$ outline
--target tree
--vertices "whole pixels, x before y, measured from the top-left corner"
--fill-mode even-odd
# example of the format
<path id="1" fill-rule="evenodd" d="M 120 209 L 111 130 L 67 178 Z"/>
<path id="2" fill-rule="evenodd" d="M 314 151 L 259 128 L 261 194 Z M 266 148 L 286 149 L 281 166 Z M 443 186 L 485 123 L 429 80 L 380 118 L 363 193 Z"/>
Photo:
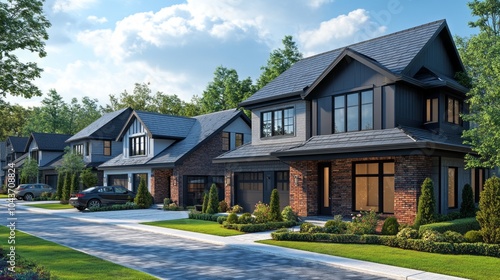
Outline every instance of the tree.
<path id="1" fill-rule="evenodd" d="M 21 182 L 24 183 L 36 183 L 38 180 L 38 176 L 39 170 L 37 161 L 31 158 L 28 158 L 24 163 L 20 174 Z"/>
<path id="2" fill-rule="evenodd" d="M 62 199 L 62 195 L 64 186 L 65 178 L 65 174 L 61 172 L 58 175 L 57 188 L 55 198 L 60 200 Z"/>
<path id="3" fill-rule="evenodd" d="M 473 192 L 471 187 L 469 184 L 465 184 L 462 191 L 462 201 L 460 207 L 460 213 L 462 217 L 474 217 L 475 215 L 476 209 L 473 197 Z"/>
<path id="4" fill-rule="evenodd" d="M 77 173 L 73 173 L 71 176 L 70 189 L 69 195 L 76 193 L 78 191 L 79 187 L 78 179 L 78 175 Z"/>
<path id="5" fill-rule="evenodd" d="M 23 134 L 23 128 L 27 123 L 28 118 L 31 113 L 31 109 L 25 108 L 17 104 L 13 105 L 0 99 L 0 115 L 2 116 L 0 119 L 0 139 L 4 140 L 9 136 L 22 136 L 28 134 Z"/>
<path id="6" fill-rule="evenodd" d="M 60 203 L 63 204 L 68 204 L 71 192 L 71 181 L 73 174 L 69 172 L 66 172 L 64 178 L 64 182 L 62 191 L 60 199 Z"/>
<path id="7" fill-rule="evenodd" d="M 50 22 L 46 19 L 43 13 L 43 1 L 37 0 L 8 0 L 0 2 L 0 35 L 2 43 L 0 45 L 0 92 L 4 97 L 8 94 L 28 98 L 41 95 L 41 91 L 31 82 L 40 76 L 42 69 L 34 62 L 21 62 L 16 55 L 20 51 L 28 51 L 37 55 L 41 58 L 46 56 L 44 41 L 48 39 L 47 29 L 51 26 Z"/>
<path id="8" fill-rule="evenodd" d="M 105 111 L 110 112 L 118 110 L 125 108 L 130 107 L 135 110 L 148 111 L 155 111 L 154 108 L 153 99 L 151 95 L 151 90 L 149 87 L 149 83 L 135 83 L 132 95 L 125 90 L 117 97 L 114 95 L 109 96 L 111 104 L 107 105 Z"/>
<path id="9" fill-rule="evenodd" d="M 434 222 L 436 213 L 435 212 L 435 202 L 433 182 L 430 178 L 426 178 L 423 183 L 421 187 L 421 194 L 418 203 L 417 216 L 415 222 L 415 226 L 418 227 L 421 225 L 428 224 Z"/>
<path id="10" fill-rule="evenodd" d="M 152 197 L 147 188 L 146 181 L 145 177 L 141 177 L 141 178 L 136 196 L 134 199 L 134 203 L 140 207 L 145 209 L 150 208 L 153 202 Z"/>
<path id="11" fill-rule="evenodd" d="M 485 181 L 483 190 L 480 195 L 479 208 L 480 209 L 477 213 L 476 218 L 480 225 L 483 238 L 485 243 L 500 243 L 500 179 L 497 177 L 492 177 Z"/>
<path id="12" fill-rule="evenodd" d="M 273 80 L 288 69 L 296 62 L 302 59 L 302 53 L 300 53 L 294 41 L 292 36 L 288 35 L 283 38 L 282 41 L 284 47 L 283 49 L 279 48 L 277 50 L 273 50 L 271 53 L 266 66 L 260 67 L 263 71 L 257 81 L 257 89 L 261 89 L 263 87 L 268 83 Z"/>
<path id="13" fill-rule="evenodd" d="M 280 211 L 280 207 L 279 194 L 277 189 L 273 189 L 272 193 L 271 191 L 270 204 L 270 220 L 278 222 L 278 221 L 282 221 L 281 213 Z"/>
<path id="14" fill-rule="evenodd" d="M 203 198 L 202 209 L 202 213 L 206 213 L 207 207 L 208 207 L 209 195 L 207 192 L 205 192 Z"/>
<path id="15" fill-rule="evenodd" d="M 61 173 L 68 174 L 72 174 L 77 173 L 77 174 L 81 173 L 84 168 L 85 168 L 85 164 L 83 161 L 82 156 L 74 152 L 68 147 L 65 148 L 65 153 L 63 156 L 61 166 L 60 165 L 56 169 L 60 175 Z"/>
<path id="16" fill-rule="evenodd" d="M 480 31 L 486 33 L 491 36 L 496 36 L 500 35 L 500 1 L 496 0 L 487 0 L 483 1 L 474 0 L 468 3 L 468 5 L 472 12 L 472 15 L 480 17 L 474 22 L 469 22 L 469 26 L 474 27 L 479 27 Z"/>
<path id="17" fill-rule="evenodd" d="M 85 168 L 80 175 L 80 178 L 84 186 L 88 188 L 96 185 L 98 181 L 97 174 L 93 173 L 91 168 Z"/>
<path id="18" fill-rule="evenodd" d="M 214 214 L 217 213 L 218 209 L 218 192 L 217 188 L 215 184 L 212 184 L 209 193 L 208 204 L 206 209 L 206 213 L 210 214 Z"/>

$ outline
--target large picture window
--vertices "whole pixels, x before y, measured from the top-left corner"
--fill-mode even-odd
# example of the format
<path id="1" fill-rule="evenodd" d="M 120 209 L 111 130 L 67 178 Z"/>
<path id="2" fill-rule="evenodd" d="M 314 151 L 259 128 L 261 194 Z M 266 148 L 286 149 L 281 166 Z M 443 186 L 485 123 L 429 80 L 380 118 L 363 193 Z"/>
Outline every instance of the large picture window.
<path id="1" fill-rule="evenodd" d="M 288 109 L 283 109 L 272 111 L 262 113 L 261 118 L 261 137 L 268 137 L 284 135 L 294 135 L 294 131 L 295 129 L 294 124 L 294 120 L 295 116 L 293 108 L 286 108 Z"/>
<path id="2" fill-rule="evenodd" d="M 130 154 L 131 156 L 144 155 L 146 154 L 145 147 L 145 136 L 138 136 L 136 137 L 131 137 L 130 140 Z"/>
<path id="3" fill-rule="evenodd" d="M 354 210 L 357 211 L 367 211 L 372 210 L 376 212 L 390 213 L 394 213 L 394 179 L 395 167 L 394 162 L 371 162 L 369 163 L 358 163 L 354 164 L 354 189 L 355 193 Z"/>
<path id="4" fill-rule="evenodd" d="M 342 132 L 351 131 L 368 130 L 373 129 L 373 91 L 370 90 L 365 91 L 335 96 L 334 99 L 334 133 L 338 133 Z"/>

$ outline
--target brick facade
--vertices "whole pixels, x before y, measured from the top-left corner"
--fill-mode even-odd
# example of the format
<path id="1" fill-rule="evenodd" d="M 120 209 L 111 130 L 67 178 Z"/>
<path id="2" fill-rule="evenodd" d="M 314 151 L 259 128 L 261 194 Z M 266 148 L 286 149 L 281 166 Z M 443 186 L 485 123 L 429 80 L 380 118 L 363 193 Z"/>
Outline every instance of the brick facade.
<path id="1" fill-rule="evenodd" d="M 170 180 L 172 173 L 172 169 L 153 169 L 151 181 L 151 193 L 154 199 L 154 203 L 162 203 L 165 198 L 171 198 L 170 191 Z"/>

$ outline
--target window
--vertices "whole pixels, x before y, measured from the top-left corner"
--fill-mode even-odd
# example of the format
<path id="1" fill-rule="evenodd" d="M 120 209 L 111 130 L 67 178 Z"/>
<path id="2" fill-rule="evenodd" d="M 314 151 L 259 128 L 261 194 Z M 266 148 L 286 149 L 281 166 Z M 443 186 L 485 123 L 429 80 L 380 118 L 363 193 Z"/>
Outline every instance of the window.
<path id="1" fill-rule="evenodd" d="M 91 155 L 90 154 L 90 142 L 86 142 L 85 149 L 85 156 Z"/>
<path id="2" fill-rule="evenodd" d="M 78 145 L 74 145 L 73 148 L 74 152 L 79 155 L 83 155 L 84 147 L 84 145 L 82 144 L 76 144 Z"/>
<path id="3" fill-rule="evenodd" d="M 111 141 L 108 140 L 104 140 L 103 143 L 103 155 L 106 156 L 111 156 Z"/>
<path id="4" fill-rule="evenodd" d="M 479 201 L 481 191 L 482 192 L 486 178 L 486 170 L 484 169 L 478 168 L 474 168 L 472 169 L 471 170 L 471 186 L 473 193 L 474 200 L 477 204 Z"/>
<path id="5" fill-rule="evenodd" d="M 458 200 L 458 168 L 454 167 L 449 167 L 448 170 L 448 208 L 457 208 Z"/>
<path id="6" fill-rule="evenodd" d="M 187 178 L 187 206 L 200 205 L 204 204 L 203 203 L 203 199 L 205 190 L 206 183 L 207 185 L 207 178 L 205 177 L 189 176 Z"/>
<path id="7" fill-rule="evenodd" d="M 31 159 L 35 161 L 38 164 L 39 159 L 38 154 L 39 156 L 38 151 L 31 151 L 30 155 Z"/>
<path id="8" fill-rule="evenodd" d="M 281 193 L 281 191 L 285 191 L 286 192 L 290 190 L 289 185 L 289 171 L 280 171 L 276 172 L 276 187 Z"/>
<path id="9" fill-rule="evenodd" d="M 261 118 L 261 137 L 267 137 L 283 135 L 294 135 L 294 108 L 286 108 L 288 109 L 274 110 L 276 111 L 266 112 L 262 113 Z"/>
<path id="10" fill-rule="evenodd" d="M 131 137 L 130 140 L 130 154 L 131 156 L 144 155 L 146 154 L 145 149 L 145 136 L 138 136 L 136 137 Z"/>
<path id="11" fill-rule="evenodd" d="M 354 189 L 355 193 L 354 210 L 357 211 L 365 211 L 372 210 L 376 212 L 390 213 L 394 213 L 394 179 L 395 167 L 394 162 L 374 162 L 372 163 L 358 163 L 354 164 Z"/>
<path id="12" fill-rule="evenodd" d="M 447 97 L 447 122 L 455 124 L 462 124 L 460 123 L 461 103 L 456 99 L 451 97 Z"/>
<path id="13" fill-rule="evenodd" d="M 373 129 L 373 91 L 371 90 L 359 92 L 336 96 L 334 98 L 334 133 L 338 133 L 342 132 L 351 131 L 368 130 Z"/>
<path id="14" fill-rule="evenodd" d="M 224 151 L 226 151 L 230 150 L 230 133 L 228 132 L 222 132 L 222 150 Z"/>
<path id="15" fill-rule="evenodd" d="M 438 115 L 439 105 L 438 98 L 435 98 L 431 99 L 427 99 L 426 102 L 426 121 L 427 123 L 432 122 L 438 122 Z"/>
<path id="16" fill-rule="evenodd" d="M 235 136 L 235 146 L 236 148 L 242 145 L 243 145 L 244 141 L 244 135 L 241 133 L 236 133 Z"/>

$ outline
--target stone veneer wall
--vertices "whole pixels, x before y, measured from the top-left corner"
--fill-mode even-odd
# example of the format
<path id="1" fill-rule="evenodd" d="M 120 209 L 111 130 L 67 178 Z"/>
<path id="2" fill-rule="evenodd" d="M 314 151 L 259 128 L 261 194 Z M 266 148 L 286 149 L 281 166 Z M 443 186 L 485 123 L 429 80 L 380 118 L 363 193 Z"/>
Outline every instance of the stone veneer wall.
<path id="1" fill-rule="evenodd" d="M 352 178 L 352 163 L 366 161 L 395 160 L 395 215 L 401 223 L 413 223 L 416 216 L 417 208 L 417 199 L 420 194 L 420 188 L 423 181 L 426 177 L 430 177 L 432 173 L 432 158 L 419 155 L 411 155 L 413 156 L 379 157 L 338 159 L 330 161 L 331 165 L 331 191 L 332 215 L 340 214 L 346 216 L 352 214 L 352 197 L 353 193 Z M 318 215 L 318 164 L 326 161 L 292 161 L 290 164 L 290 204 L 295 211 L 301 216 L 305 216 Z M 295 176 L 299 176 L 298 184 L 295 184 Z"/>

